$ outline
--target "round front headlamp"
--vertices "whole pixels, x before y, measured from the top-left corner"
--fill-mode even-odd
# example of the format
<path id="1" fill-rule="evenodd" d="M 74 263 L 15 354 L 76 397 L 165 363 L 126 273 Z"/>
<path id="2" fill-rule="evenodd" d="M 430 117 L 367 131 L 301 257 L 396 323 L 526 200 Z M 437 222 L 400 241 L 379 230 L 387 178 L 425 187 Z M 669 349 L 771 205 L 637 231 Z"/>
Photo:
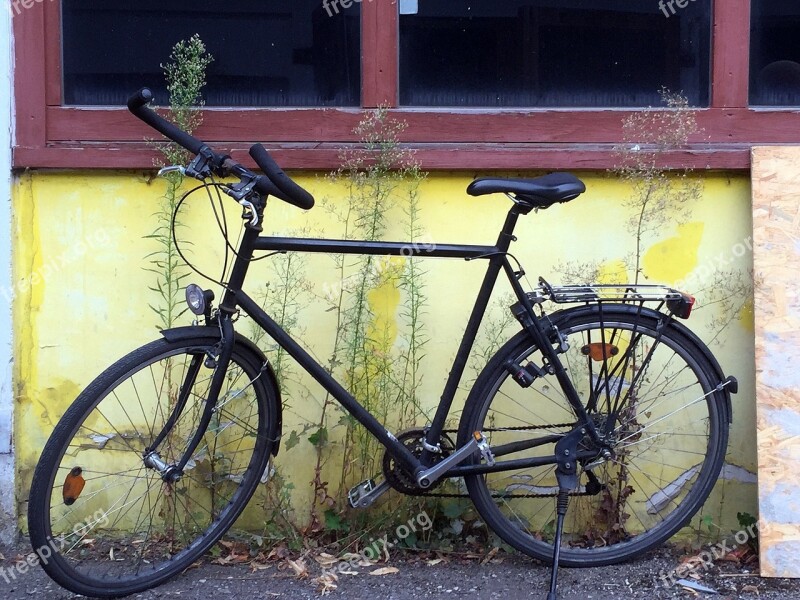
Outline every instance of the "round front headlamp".
<path id="1" fill-rule="evenodd" d="M 199 316 L 205 314 L 207 305 L 205 293 L 197 284 L 190 284 L 186 289 L 186 301 L 190 311 Z"/>

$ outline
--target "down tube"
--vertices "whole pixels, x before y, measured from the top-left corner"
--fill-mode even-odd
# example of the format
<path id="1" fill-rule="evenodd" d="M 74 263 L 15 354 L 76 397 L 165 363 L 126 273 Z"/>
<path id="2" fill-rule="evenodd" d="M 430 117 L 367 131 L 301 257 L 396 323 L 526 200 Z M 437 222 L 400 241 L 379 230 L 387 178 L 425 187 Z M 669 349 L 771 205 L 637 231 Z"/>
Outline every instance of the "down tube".
<path id="1" fill-rule="evenodd" d="M 409 471 L 415 475 L 424 470 L 419 461 L 411 454 L 409 450 L 392 435 L 340 384 L 320 365 L 247 295 L 241 291 L 236 294 L 237 303 L 250 316 L 291 356 L 360 423 L 388 449 L 391 455 L 401 462 Z"/>

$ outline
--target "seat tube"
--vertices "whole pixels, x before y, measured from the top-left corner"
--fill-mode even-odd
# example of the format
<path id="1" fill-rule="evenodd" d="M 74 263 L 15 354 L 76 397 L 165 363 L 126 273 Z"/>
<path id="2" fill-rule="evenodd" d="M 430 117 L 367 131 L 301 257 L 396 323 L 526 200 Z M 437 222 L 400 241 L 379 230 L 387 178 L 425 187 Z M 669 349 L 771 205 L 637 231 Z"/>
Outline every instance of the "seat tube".
<path id="1" fill-rule="evenodd" d="M 473 308 L 434 417 L 425 439 L 426 443 L 432 447 L 438 443 L 440 438 L 465 369 L 500 271 L 507 260 L 504 256 L 514 239 L 513 232 L 520 213 L 518 207 L 514 206 L 509 211 L 497 241 L 496 247 L 498 252 L 489 258 L 489 264 Z M 421 456 L 423 464 L 428 465 L 433 453 L 426 449 Z"/>

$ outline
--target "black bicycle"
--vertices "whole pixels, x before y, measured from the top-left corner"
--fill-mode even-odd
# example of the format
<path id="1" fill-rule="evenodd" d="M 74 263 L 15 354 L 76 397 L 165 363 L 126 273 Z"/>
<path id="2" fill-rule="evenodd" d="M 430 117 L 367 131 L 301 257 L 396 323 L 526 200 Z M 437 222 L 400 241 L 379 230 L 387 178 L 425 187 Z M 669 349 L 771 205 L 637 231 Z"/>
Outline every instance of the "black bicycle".
<path id="1" fill-rule="evenodd" d="M 662 286 L 553 286 L 542 280 L 537 290 L 522 289 L 522 269 L 509 253 L 519 216 L 577 198 L 586 188 L 575 176 L 559 173 L 532 179 L 477 179 L 466 190 L 473 196 L 504 192 L 513 202 L 494 246 L 437 244 L 433 250 L 406 243 L 268 237 L 261 235 L 267 197 L 272 196 L 308 210 L 315 199 L 285 175 L 262 146 L 255 144 L 249 153 L 266 175 L 258 175 L 172 125 L 147 107 L 153 95 L 144 88 L 128 101 L 132 113 L 196 156 L 184 172 L 224 192 L 243 206 L 244 231 L 218 308 L 211 292 L 190 284 L 186 301 L 200 324 L 162 331 L 160 338 L 134 351 L 108 368 L 80 394 L 59 422 L 44 449 L 32 480 L 28 517 L 31 542 L 48 574 L 61 586 L 86 596 L 115 597 L 147 590 L 180 573 L 210 549 L 241 514 L 258 485 L 267 481 L 283 435 L 280 389 L 269 360 L 256 345 L 235 331 L 234 323 L 242 311 L 251 318 L 385 447 L 383 482 L 368 480 L 350 490 L 351 506 L 365 509 L 390 488 L 407 494 L 430 495 L 444 479 L 463 478 L 471 500 L 487 526 L 515 549 L 554 565 L 549 598 L 555 598 L 558 564 L 575 567 L 606 565 L 640 555 L 675 534 L 696 513 L 714 486 L 725 457 L 736 379 L 726 376 L 708 348 L 678 320 L 689 318 L 694 298 Z M 254 254 L 260 251 L 415 256 L 487 261 L 488 267 L 432 422 L 417 430 L 393 435 L 242 290 Z M 503 271 L 517 300 L 511 309 L 521 328 L 491 359 L 473 384 L 454 437 L 444 427 L 493 289 Z M 552 304 L 572 307 L 547 312 Z"/>

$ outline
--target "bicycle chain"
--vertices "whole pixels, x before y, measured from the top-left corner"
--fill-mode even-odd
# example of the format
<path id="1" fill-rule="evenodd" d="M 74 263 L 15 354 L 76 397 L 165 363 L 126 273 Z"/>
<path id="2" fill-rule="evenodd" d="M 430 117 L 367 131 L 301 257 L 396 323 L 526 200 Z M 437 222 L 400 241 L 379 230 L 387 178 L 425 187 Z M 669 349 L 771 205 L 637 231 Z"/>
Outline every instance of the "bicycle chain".
<path id="1" fill-rule="evenodd" d="M 517 431 L 543 429 L 564 428 L 573 428 L 578 424 L 574 423 L 563 423 L 561 424 L 552 424 L 537 426 L 521 426 L 498 428 L 491 428 L 483 429 L 482 432 L 511 431 Z M 497 498 L 555 498 L 559 495 L 557 493 L 547 494 L 508 494 L 492 493 L 490 497 Z M 432 493 L 421 493 L 419 497 L 464 498 L 468 498 L 469 494 L 456 494 Z M 587 496 L 594 495 L 585 492 L 579 493 L 569 493 L 571 497 Z M 441 433 L 457 433 L 459 430 L 451 429 L 446 429 Z"/>
<path id="2" fill-rule="evenodd" d="M 557 498 L 558 494 L 557 493 L 547 494 L 498 494 L 492 493 L 491 498 L 509 498 L 513 499 L 520 498 Z M 454 498 L 470 498 L 469 494 L 454 494 L 432 493 L 422 493 L 417 496 L 420 497 L 431 497 Z M 585 492 L 578 493 L 570 493 L 569 496 L 572 497 L 596 495 Z"/>
<path id="3" fill-rule="evenodd" d="M 535 426 L 533 425 L 525 426 L 506 427 L 498 428 L 487 428 L 480 431 L 485 432 L 512 431 L 516 431 L 561 428 L 570 428 L 574 429 L 577 425 L 577 423 L 571 423 L 551 424 Z M 457 433 L 458 429 L 445 429 L 442 433 Z"/>

